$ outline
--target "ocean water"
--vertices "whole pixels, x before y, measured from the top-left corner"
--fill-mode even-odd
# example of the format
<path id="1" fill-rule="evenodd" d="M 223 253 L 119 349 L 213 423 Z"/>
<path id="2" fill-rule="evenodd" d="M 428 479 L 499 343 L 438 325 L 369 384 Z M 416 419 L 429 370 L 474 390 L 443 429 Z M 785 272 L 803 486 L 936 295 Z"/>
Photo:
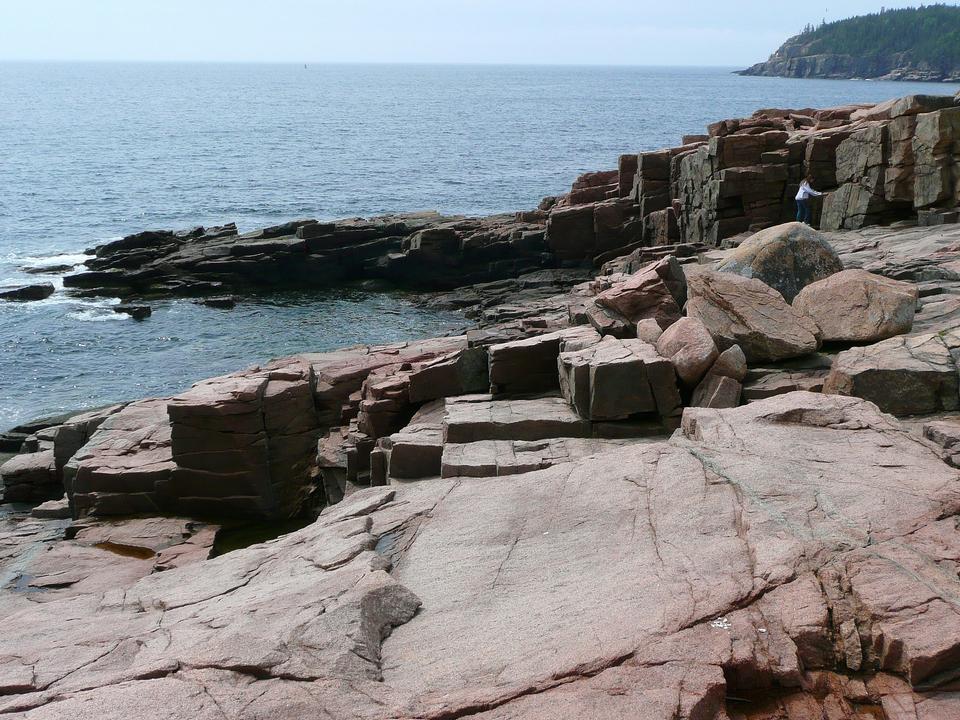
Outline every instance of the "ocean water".
<path id="1" fill-rule="evenodd" d="M 182 390 L 194 381 L 297 351 L 320 351 L 355 342 L 381 342 L 451 332 L 465 323 L 457 314 L 426 312 L 401 293 L 352 287 L 252 298 L 228 312 L 183 301 L 156 303 L 153 316 L 141 323 L 112 313 L 109 300 L 82 300 L 63 293 L 60 274 L 30 275 L 24 269 L 81 262 L 83 249 L 137 230 L 237 222 L 242 231 L 299 217 L 331 218 L 428 209 L 451 213 L 480 214 L 534 207 L 542 196 L 564 192 L 579 172 L 614 167 L 619 154 L 671 145 L 717 119 L 746 115 L 761 107 L 815 107 L 882 100 L 914 92 L 955 93 L 957 86 L 866 81 L 830 81 L 740 77 L 723 68 L 623 68 L 585 67 L 0 63 L 0 284 L 52 279 L 59 289 L 53 297 L 37 303 L 0 303 L 0 429 L 40 415 Z"/>

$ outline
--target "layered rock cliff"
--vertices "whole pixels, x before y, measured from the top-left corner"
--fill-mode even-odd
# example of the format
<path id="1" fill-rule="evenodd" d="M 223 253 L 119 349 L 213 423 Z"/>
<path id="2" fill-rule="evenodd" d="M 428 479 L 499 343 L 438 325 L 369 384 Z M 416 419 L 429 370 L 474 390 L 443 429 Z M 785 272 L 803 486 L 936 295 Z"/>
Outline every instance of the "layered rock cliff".
<path id="1" fill-rule="evenodd" d="M 729 238 L 785 222 L 795 215 L 794 197 L 802 177 L 810 175 L 825 197 L 814 205 L 815 220 L 825 229 L 851 229 L 903 220 L 950 222 L 960 201 L 960 99 L 949 96 L 910 96 L 875 105 L 812 109 L 764 109 L 747 118 L 721 120 L 710 125 L 704 135 L 687 137 L 676 147 L 621 156 L 616 170 L 588 173 L 577 179 L 568 194 L 544 199 L 537 209 L 481 218 L 445 217 L 432 213 L 325 222 L 306 219 L 241 234 L 234 225 L 179 231 L 146 231 L 95 248 L 84 272 L 66 276 L 64 283 L 71 292 L 127 297 L 174 295 L 214 296 L 247 288 L 322 287 L 347 280 L 378 279 L 426 290 L 443 290 L 474 283 L 499 281 L 535 271 L 574 267 L 594 267 L 635 250 L 687 243 L 716 245 Z"/>

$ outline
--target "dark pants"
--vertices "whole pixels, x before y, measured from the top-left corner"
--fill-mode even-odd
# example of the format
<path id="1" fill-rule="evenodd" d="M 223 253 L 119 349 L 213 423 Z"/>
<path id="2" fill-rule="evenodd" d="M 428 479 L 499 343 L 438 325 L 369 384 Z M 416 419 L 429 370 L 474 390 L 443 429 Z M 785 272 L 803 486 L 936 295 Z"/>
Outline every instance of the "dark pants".
<path id="1" fill-rule="evenodd" d="M 809 225 L 811 222 L 811 212 L 810 203 L 808 199 L 800 200 L 796 200 L 797 208 L 797 215 L 796 220 L 799 222 L 805 223 Z"/>

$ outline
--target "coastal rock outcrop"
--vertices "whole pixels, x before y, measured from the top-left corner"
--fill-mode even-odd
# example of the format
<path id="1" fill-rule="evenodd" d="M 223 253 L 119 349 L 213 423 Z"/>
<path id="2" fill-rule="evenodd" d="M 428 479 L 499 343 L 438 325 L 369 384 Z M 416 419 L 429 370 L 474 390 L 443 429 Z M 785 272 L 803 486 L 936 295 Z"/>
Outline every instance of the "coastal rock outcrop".
<path id="1" fill-rule="evenodd" d="M 126 515 L 140 513 L 175 513 L 204 516 L 288 517 L 299 512 L 308 501 L 313 485 L 311 471 L 319 426 L 314 404 L 314 382 L 310 366 L 296 359 L 199 383 L 175 398 L 142 401 L 131 404 L 106 417 L 64 466 L 63 485 L 77 515 Z"/>
<path id="2" fill-rule="evenodd" d="M 234 225 L 178 231 L 145 231 L 98 247 L 82 272 L 65 276 L 68 292 L 133 298 L 178 295 L 214 297 L 245 288 L 314 288 L 351 280 L 377 280 L 432 291 L 516 278 L 527 273 L 597 267 L 630 274 L 660 257 L 692 258 L 702 249 L 786 222 L 795 217 L 794 197 L 802 179 L 809 175 L 826 197 L 814 203 L 814 217 L 825 230 L 851 229 L 909 219 L 932 223 L 956 222 L 960 197 L 960 181 L 953 170 L 960 155 L 960 107 L 952 96 L 908 96 L 894 102 L 826 108 L 766 108 L 749 117 L 721 120 L 710 125 L 705 135 L 685 138 L 680 146 L 621 156 L 617 169 L 578 177 L 567 195 L 545 199 L 536 210 L 474 218 L 425 213 L 330 221 L 304 219 L 241 234 Z M 595 304 L 591 321 L 624 338 L 630 333 L 604 316 L 611 307 Z M 783 275 L 787 296 L 795 291 Z"/>
<path id="3" fill-rule="evenodd" d="M 0 469 L 8 500 L 55 501 L 31 517 L 2 508 L 0 527 L 0 713 L 25 718 L 171 716 L 446 720 L 646 716 L 655 720 L 938 719 L 960 716 L 954 680 L 960 652 L 957 510 L 960 506 L 960 429 L 947 413 L 960 408 L 960 229 L 945 227 L 832 233 L 825 239 L 789 224 L 741 240 L 737 272 L 710 270 L 722 253 L 680 238 L 698 211 L 702 241 L 780 221 L 801 168 L 845 184 L 877 169 L 878 148 L 895 134 L 910 148 L 929 106 L 917 100 L 883 107 L 777 111 L 715 125 L 680 149 L 622 157 L 617 170 L 581 177 L 570 194 L 517 216 L 291 223 L 240 236 L 234 227 L 131 236 L 100 250 L 91 270 L 144 292 L 187 292 L 239 282 L 261 261 L 270 275 L 298 261 L 308 270 L 323 258 L 337 268 L 417 284 L 431 273 L 476 284 L 424 301 L 464 311 L 479 324 L 464 335 L 295 356 L 202 382 L 180 394 L 24 425 L 7 440 L 22 452 Z M 301 527 L 267 542 L 231 550 L 220 527 L 191 517 L 242 526 Z M 888 164 L 883 193 L 914 186 L 916 155 Z M 679 202 L 681 176 L 707 206 Z M 837 354 L 820 342 L 870 342 Z M 939 414 L 904 425 L 886 414 Z M 954 176 L 941 175 L 923 187 L 954 187 Z M 943 114 L 931 139 L 948 137 Z M 941 143 L 935 163 L 953 169 Z M 555 266 L 511 277 L 528 264 Z"/>
<path id="4" fill-rule="evenodd" d="M 950 38 L 960 31 L 960 12 L 954 5 L 934 4 L 920 7 L 882 8 L 877 12 L 807 26 L 802 33 L 790 38 L 765 61 L 738 72 L 742 75 L 832 79 L 870 79 L 924 82 L 960 82 L 960 63 L 953 53 Z"/>
<path id="5" fill-rule="evenodd" d="M 543 267 L 545 219 L 534 215 L 522 220 L 515 214 L 477 218 L 443 217 L 436 212 L 328 222 L 301 220 L 242 234 L 233 224 L 215 228 L 197 228 L 183 232 L 159 231 L 142 232 L 95 248 L 95 256 L 85 262 L 86 271 L 66 276 L 64 285 L 80 293 L 123 296 L 216 295 L 235 287 L 319 287 L 346 280 L 372 278 L 390 280 L 410 286 L 438 289 L 514 276 Z"/>

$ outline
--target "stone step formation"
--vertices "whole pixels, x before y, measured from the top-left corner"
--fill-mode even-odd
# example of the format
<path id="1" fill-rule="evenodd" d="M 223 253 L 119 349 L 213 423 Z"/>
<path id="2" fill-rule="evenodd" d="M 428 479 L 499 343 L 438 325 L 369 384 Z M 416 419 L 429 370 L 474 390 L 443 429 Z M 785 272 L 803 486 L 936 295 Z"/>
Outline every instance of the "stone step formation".
<path id="1" fill-rule="evenodd" d="M 34 508 L 33 518 L 0 504 L 0 608 L 7 621 L 0 642 L 0 712 L 23 718 L 155 716 L 159 706 L 171 717 L 497 718 L 642 717 L 666 720 L 943 720 L 960 716 L 960 583 L 958 579 L 960 484 L 960 225 L 915 224 L 818 233 L 797 223 L 775 225 L 719 249 L 710 237 L 688 242 L 648 216 L 674 207 L 676 170 L 719 138 L 762 138 L 761 164 L 787 157 L 762 136 L 774 131 L 816 146 L 815 162 L 833 162 L 822 146 L 830 132 L 886 127 L 901 118 L 943 113 L 913 98 L 857 117 L 839 111 L 771 130 L 764 119 L 715 129 L 676 153 L 622 162 L 619 171 L 589 175 L 539 216 L 545 244 L 566 224 L 580 234 L 551 253 L 564 264 L 592 260 L 596 269 L 554 267 L 480 283 L 424 301 L 468 312 L 478 325 L 464 335 L 295 356 L 196 384 L 187 392 L 32 423 L 7 434 L 5 444 L 20 452 L 0 467 L 3 501 Z M 100 258 L 181 252 L 239 242 L 257 253 L 324 252 L 345 242 L 390 244 L 398 226 L 372 231 L 359 220 L 346 231 L 339 224 L 291 223 L 238 240 L 235 228 L 127 238 Z M 465 223 L 452 231 L 428 216 L 397 253 L 457 253 L 463 232 L 495 232 Z M 303 528 L 223 554 L 226 529 L 294 520 Z M 622 222 L 640 236 L 611 235 L 635 180 L 650 192 L 637 200 L 651 212 Z M 753 162 L 754 140 L 726 144 L 724 162 Z M 768 171 L 725 175 L 725 199 Z"/>

